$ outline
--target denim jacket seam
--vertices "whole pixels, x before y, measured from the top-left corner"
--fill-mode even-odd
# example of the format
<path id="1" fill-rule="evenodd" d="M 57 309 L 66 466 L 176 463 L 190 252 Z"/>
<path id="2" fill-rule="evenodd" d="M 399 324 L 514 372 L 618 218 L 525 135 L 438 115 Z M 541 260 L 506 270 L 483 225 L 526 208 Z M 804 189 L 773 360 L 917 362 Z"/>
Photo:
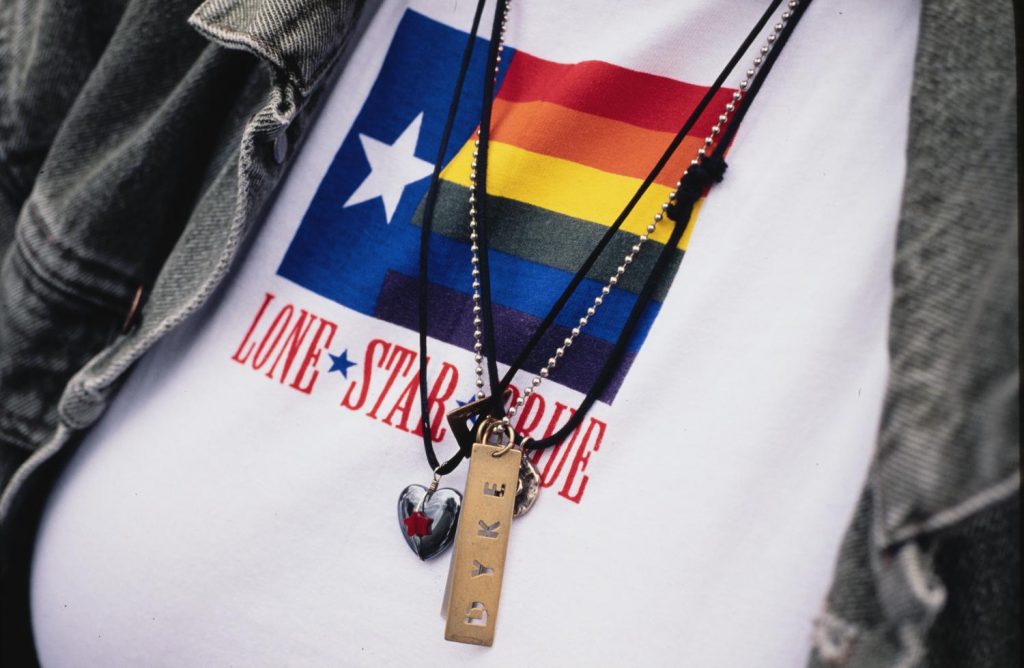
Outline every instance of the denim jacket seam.
<path id="1" fill-rule="evenodd" d="M 25 428 L 26 425 L 32 426 L 36 421 L 18 414 L 6 407 L 0 407 L 0 442 L 5 446 L 12 445 L 28 452 L 33 452 L 35 448 L 31 445 L 33 440 Z"/>
<path id="2" fill-rule="evenodd" d="M 865 629 L 861 624 L 856 623 L 833 611 L 832 606 L 827 606 L 814 620 L 812 636 L 812 648 L 822 660 L 832 665 L 842 665 L 849 661 L 855 650 L 856 643 Z"/>
<path id="3" fill-rule="evenodd" d="M 1020 472 L 1017 468 L 1005 476 L 988 484 L 972 494 L 930 512 L 923 520 L 904 520 L 898 523 L 891 523 L 885 510 L 888 506 L 886 485 L 879 469 L 881 464 L 876 457 L 868 476 L 868 484 L 876 498 L 874 515 L 871 532 L 874 546 L 880 550 L 894 549 L 905 543 L 950 527 L 1002 501 L 1020 488 Z"/>
<path id="4" fill-rule="evenodd" d="M 121 299 L 86 282 L 71 282 L 67 276 L 46 269 L 46 264 L 39 255 L 31 242 L 24 237 L 23 229 L 20 225 L 16 231 L 14 251 L 30 272 L 32 277 L 39 281 L 45 288 L 60 296 L 67 303 L 85 301 L 116 314 L 120 314 L 125 305 L 125 299 Z M 81 258 L 70 258 L 77 262 Z"/>
<path id="5" fill-rule="evenodd" d="M 272 79 L 265 104 L 253 114 L 243 131 L 238 143 L 237 172 L 238 176 L 237 197 L 229 231 L 224 238 L 220 259 L 200 288 L 172 312 L 164 315 L 152 330 L 123 338 L 102 353 L 110 364 L 99 374 L 91 373 L 92 363 L 81 369 L 67 386 L 70 392 L 76 387 L 99 398 L 123 373 L 129 366 L 153 344 L 202 305 L 217 287 L 237 256 L 237 251 L 258 213 L 251 210 L 244 192 L 254 184 L 250 173 L 255 169 L 273 180 L 274 165 L 261 165 L 257 150 L 257 142 L 261 136 L 275 137 L 292 122 L 306 101 L 300 86 L 300 77 L 288 70 L 267 45 L 250 35 L 209 25 L 196 11 L 188 20 L 200 33 L 229 47 L 246 49 L 263 58 L 285 75 L 285 81 Z M 340 48 L 323 62 L 325 67 L 337 62 L 344 49 Z M 273 191 L 274 184 L 266 188 Z"/>
<path id="6" fill-rule="evenodd" d="M 238 173 L 237 200 L 230 224 L 230 228 L 223 240 L 220 258 L 198 290 L 180 304 L 173 312 L 166 314 L 152 330 L 140 335 L 123 338 L 105 352 L 111 360 L 110 366 L 96 376 L 91 374 L 91 363 L 79 371 L 69 384 L 69 391 L 77 388 L 102 400 L 102 394 L 122 375 L 124 371 L 154 343 L 201 306 L 217 287 L 237 256 L 237 251 L 249 228 L 253 212 L 249 211 L 244 192 L 253 181 L 247 172 L 252 170 L 258 160 L 255 147 L 257 135 L 267 130 L 261 126 L 260 120 L 269 116 L 277 123 L 282 123 L 277 108 L 281 93 L 276 86 L 272 86 L 267 103 L 250 120 L 243 132 L 239 144 L 239 154 L 236 169 Z"/>
<path id="7" fill-rule="evenodd" d="M 314 66 L 308 75 L 290 64 L 282 51 L 253 33 L 214 24 L 204 13 L 204 3 L 199 6 L 188 19 L 189 24 L 201 33 L 227 47 L 247 50 L 270 63 L 285 75 L 292 82 L 300 96 L 307 97 L 315 90 L 326 73 L 330 71 L 345 52 L 358 20 L 359 9 L 349 15 L 350 23 L 340 42 L 331 46 L 321 57 L 315 58 Z M 363 3 L 354 3 L 358 6 Z"/>
<path id="8" fill-rule="evenodd" d="M 923 535 L 937 532 L 950 527 L 1002 501 L 1020 489 L 1020 470 L 1015 470 L 1005 477 L 992 483 L 975 493 L 953 504 L 931 513 L 925 520 L 905 523 L 898 527 L 885 530 L 881 548 L 888 548 L 917 538 Z"/>
<path id="9" fill-rule="evenodd" d="M 280 72 L 284 73 L 289 81 L 300 91 L 305 91 L 305 87 L 302 76 L 287 66 L 280 54 L 264 41 L 252 34 L 213 25 L 200 15 L 201 7 L 188 18 L 189 24 L 206 37 L 228 48 L 233 48 L 247 51 L 268 62 Z"/>
<path id="10" fill-rule="evenodd" d="M 66 425 L 59 423 L 51 433 L 47 440 L 29 456 L 21 466 L 16 470 L 7 484 L 0 492 L 0 529 L 4 526 L 12 508 L 16 503 L 19 491 L 23 483 L 34 474 L 35 470 L 51 457 L 56 454 L 69 439 L 72 432 Z"/>
<path id="11" fill-rule="evenodd" d="M 114 289 L 118 294 L 114 295 L 103 292 L 101 296 L 116 300 L 119 309 L 137 285 L 138 278 L 97 259 L 84 256 L 62 240 L 59 234 L 55 233 L 49 223 L 37 195 L 26 199 L 15 234 L 19 242 L 30 255 L 34 264 L 33 269 L 44 277 L 68 281 L 67 277 L 50 270 L 47 264 L 36 250 L 37 241 L 28 236 L 33 233 L 60 254 L 62 263 L 73 263 L 76 269 L 85 271 L 89 278 L 101 281 Z M 76 286 L 75 291 L 97 292 L 87 281 Z"/>
<path id="12" fill-rule="evenodd" d="M 307 84 L 299 87 L 299 92 L 304 98 L 310 96 L 320 83 L 326 73 L 333 69 L 341 58 L 346 52 L 354 34 L 359 31 L 357 27 L 359 23 L 358 19 L 353 22 L 351 29 L 345 35 L 341 42 L 336 45 L 326 57 L 322 58 L 320 62 L 311 75 Z M 374 12 L 364 9 L 368 15 L 372 16 Z"/>

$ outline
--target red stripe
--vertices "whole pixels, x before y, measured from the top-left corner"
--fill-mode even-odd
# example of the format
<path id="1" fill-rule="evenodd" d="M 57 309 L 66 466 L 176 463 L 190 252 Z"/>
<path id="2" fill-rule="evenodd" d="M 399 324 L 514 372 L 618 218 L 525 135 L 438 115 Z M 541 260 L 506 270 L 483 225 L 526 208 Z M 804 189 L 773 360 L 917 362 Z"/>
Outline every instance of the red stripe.
<path id="1" fill-rule="evenodd" d="M 598 61 L 589 61 L 568 65 L 546 61 L 518 50 L 514 55 L 497 97 L 511 102 L 548 101 L 562 106 L 656 131 L 676 133 L 709 88 L 690 84 L 664 77 L 645 73 Z M 732 94 L 732 89 L 723 88 L 717 93 L 701 118 L 691 131 L 691 135 L 706 136 Z"/>

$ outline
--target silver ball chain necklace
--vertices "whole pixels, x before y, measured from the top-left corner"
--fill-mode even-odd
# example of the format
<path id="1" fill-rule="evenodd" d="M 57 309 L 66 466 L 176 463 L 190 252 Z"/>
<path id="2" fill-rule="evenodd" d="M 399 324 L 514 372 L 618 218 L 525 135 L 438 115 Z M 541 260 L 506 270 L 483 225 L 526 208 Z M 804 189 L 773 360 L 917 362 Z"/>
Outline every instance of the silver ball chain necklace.
<path id="1" fill-rule="evenodd" d="M 694 203 L 725 173 L 724 152 L 752 101 L 810 0 L 789 0 L 717 120 L 671 192 L 584 312 L 515 400 L 504 407 L 506 389 L 528 355 L 657 174 L 663 167 L 739 60 L 783 2 L 774 0 L 626 207 L 570 283 L 504 377 L 498 380 L 491 313 L 486 228 L 482 213 L 486 200 L 486 166 L 491 107 L 502 55 L 509 10 L 508 0 L 498 0 L 493 23 L 481 122 L 476 132 L 469 178 L 469 229 L 476 400 L 448 414 L 448 420 L 460 450 L 443 465 L 435 458 L 428 412 L 424 404 L 422 414 L 425 451 L 434 474 L 429 486 L 409 485 L 399 497 L 398 519 L 408 546 L 423 560 L 437 556 L 455 541 L 445 596 L 446 640 L 490 646 L 493 640 L 511 520 L 531 509 L 539 489 L 539 475 L 524 450 L 555 446 L 575 427 L 571 422 L 550 437 L 532 442 L 517 435 L 511 421 L 529 398 L 558 365 L 666 217 L 676 224 L 645 284 L 604 371 L 613 370 L 649 293 L 689 223 Z M 426 256 L 439 173 L 485 0 L 479 1 L 426 205 L 422 233 L 420 311 L 420 392 L 422 402 L 426 397 Z M 439 481 L 468 455 L 470 462 L 464 496 L 449 488 L 439 489 Z M 603 388 L 609 374 L 604 372 L 573 416 L 578 424 Z M 485 392 L 489 375 L 492 395 Z"/>

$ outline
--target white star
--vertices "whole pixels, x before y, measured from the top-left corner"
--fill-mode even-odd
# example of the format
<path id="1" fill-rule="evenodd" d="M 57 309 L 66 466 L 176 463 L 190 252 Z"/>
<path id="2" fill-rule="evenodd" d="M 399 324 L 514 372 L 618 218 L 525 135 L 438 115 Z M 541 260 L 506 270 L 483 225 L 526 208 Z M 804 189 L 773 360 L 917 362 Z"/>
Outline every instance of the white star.
<path id="1" fill-rule="evenodd" d="M 387 223 L 390 223 L 406 186 L 427 176 L 434 172 L 432 164 L 415 156 L 414 152 L 418 139 L 423 117 L 422 111 L 407 127 L 393 144 L 389 145 L 364 134 L 358 136 L 371 167 L 371 171 L 343 206 L 347 207 L 380 197 L 384 205 Z"/>

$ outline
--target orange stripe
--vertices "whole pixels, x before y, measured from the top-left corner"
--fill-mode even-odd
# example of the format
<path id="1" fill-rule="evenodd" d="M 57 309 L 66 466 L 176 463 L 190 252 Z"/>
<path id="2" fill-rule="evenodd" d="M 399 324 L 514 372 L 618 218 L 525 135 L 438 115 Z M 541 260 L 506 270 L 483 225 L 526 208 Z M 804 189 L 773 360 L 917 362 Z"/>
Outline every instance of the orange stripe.
<path id="1" fill-rule="evenodd" d="M 607 172 L 644 180 L 674 137 L 671 133 L 647 129 L 569 108 L 548 101 L 512 102 L 498 98 L 494 104 L 491 136 L 493 140 L 534 152 L 574 162 Z M 687 136 L 673 154 L 667 165 L 656 178 L 655 182 L 672 188 L 691 159 L 695 158 L 703 140 L 697 137 Z"/>

